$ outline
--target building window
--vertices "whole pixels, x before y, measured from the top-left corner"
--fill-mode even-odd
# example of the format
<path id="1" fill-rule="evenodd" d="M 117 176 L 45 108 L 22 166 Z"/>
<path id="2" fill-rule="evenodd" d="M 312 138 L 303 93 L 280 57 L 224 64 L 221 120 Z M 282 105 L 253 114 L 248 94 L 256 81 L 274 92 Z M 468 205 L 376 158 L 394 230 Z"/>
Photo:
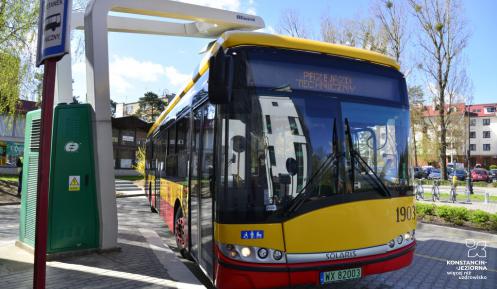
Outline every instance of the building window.
<path id="1" fill-rule="evenodd" d="M 293 135 L 299 135 L 299 132 L 297 124 L 297 118 L 293 117 L 288 117 L 291 130 Z"/>
<path id="2" fill-rule="evenodd" d="M 483 138 L 490 138 L 490 131 L 483 131 Z"/>
<path id="3" fill-rule="evenodd" d="M 276 166 L 276 162 L 275 155 L 274 146 L 268 146 L 268 147 L 270 162 L 272 166 Z"/>
<path id="4" fill-rule="evenodd" d="M 490 125 L 490 119 L 483 119 L 483 125 L 486 126 Z"/>
<path id="5" fill-rule="evenodd" d="M 301 190 L 303 186 L 304 178 L 304 156 L 305 144 L 299 143 L 294 143 L 295 153 L 298 167 L 297 174 L 297 190 Z"/>
<path id="6" fill-rule="evenodd" d="M 496 112 L 496 107 L 487 107 L 485 108 L 487 113 L 492 113 Z"/>
<path id="7" fill-rule="evenodd" d="M 490 144 L 483 144 L 483 151 L 490 151 Z"/>
<path id="8" fill-rule="evenodd" d="M 475 126 L 476 124 L 476 119 L 471 119 L 470 122 L 470 126 Z"/>
<path id="9" fill-rule="evenodd" d="M 130 145 L 134 144 L 135 140 L 135 135 L 134 131 L 130 130 L 123 130 L 122 133 L 121 140 L 121 144 Z"/>
<path id="10" fill-rule="evenodd" d="M 470 147 L 470 151 L 476 151 L 476 144 L 470 144 L 469 149 Z"/>
<path id="11" fill-rule="evenodd" d="M 476 132 L 472 131 L 471 130 L 469 137 L 472 138 L 476 138 Z"/>
<path id="12" fill-rule="evenodd" d="M 271 121 L 270 115 L 266 115 L 265 118 L 266 122 L 266 126 L 267 132 L 268 134 L 272 134 L 272 130 Z"/>

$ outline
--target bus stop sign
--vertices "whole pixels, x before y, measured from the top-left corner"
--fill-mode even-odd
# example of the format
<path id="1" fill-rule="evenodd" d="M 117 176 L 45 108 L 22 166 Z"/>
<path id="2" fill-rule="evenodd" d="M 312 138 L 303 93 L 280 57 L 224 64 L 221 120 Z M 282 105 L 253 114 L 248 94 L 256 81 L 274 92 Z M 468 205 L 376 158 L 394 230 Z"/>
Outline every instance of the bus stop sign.
<path id="1" fill-rule="evenodd" d="M 38 31 L 37 66 L 41 65 L 45 59 L 55 57 L 61 56 L 69 52 L 70 46 L 69 44 L 70 40 L 68 33 L 70 30 L 70 26 L 71 0 L 40 0 L 40 11 Z"/>

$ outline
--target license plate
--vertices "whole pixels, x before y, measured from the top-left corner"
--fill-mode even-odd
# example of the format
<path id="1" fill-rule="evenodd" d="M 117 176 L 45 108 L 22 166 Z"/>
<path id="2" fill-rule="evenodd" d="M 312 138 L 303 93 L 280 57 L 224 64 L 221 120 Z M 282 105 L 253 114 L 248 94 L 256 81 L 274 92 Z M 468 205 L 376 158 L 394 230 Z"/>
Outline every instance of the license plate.
<path id="1" fill-rule="evenodd" d="M 335 282 L 340 281 L 356 279 L 361 278 L 361 268 L 350 268 L 352 269 L 337 270 L 333 271 L 321 272 L 320 275 L 320 283 L 323 284 Z"/>

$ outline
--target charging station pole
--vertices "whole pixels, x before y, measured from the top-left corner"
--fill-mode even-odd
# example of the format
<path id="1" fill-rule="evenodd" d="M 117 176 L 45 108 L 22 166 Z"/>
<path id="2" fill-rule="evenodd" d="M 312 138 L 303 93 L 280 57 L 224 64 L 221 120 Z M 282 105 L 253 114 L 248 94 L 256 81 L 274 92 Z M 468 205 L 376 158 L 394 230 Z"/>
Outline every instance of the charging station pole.
<path id="1" fill-rule="evenodd" d="M 40 12 L 38 28 L 37 66 L 44 65 L 44 72 L 41 109 L 40 147 L 38 169 L 35 240 L 34 261 L 33 288 L 38 289 L 44 289 L 46 278 L 46 260 L 47 238 L 48 216 L 48 197 L 49 191 L 50 161 L 53 115 L 55 81 L 56 73 L 56 63 L 63 55 L 69 53 L 69 44 L 70 38 L 67 32 L 70 24 L 71 0 L 60 0 L 56 1 L 46 0 L 40 0 Z"/>

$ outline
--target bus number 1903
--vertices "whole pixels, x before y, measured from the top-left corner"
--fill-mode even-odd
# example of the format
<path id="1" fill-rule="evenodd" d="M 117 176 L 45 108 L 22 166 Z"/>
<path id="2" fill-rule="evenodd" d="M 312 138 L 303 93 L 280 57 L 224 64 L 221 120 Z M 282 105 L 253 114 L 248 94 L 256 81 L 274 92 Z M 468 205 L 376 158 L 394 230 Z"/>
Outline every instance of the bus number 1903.
<path id="1" fill-rule="evenodd" d="M 396 221 L 399 222 L 403 222 L 407 220 L 412 220 L 416 218 L 416 211 L 415 206 L 408 206 L 406 207 L 397 207 L 396 210 Z"/>

